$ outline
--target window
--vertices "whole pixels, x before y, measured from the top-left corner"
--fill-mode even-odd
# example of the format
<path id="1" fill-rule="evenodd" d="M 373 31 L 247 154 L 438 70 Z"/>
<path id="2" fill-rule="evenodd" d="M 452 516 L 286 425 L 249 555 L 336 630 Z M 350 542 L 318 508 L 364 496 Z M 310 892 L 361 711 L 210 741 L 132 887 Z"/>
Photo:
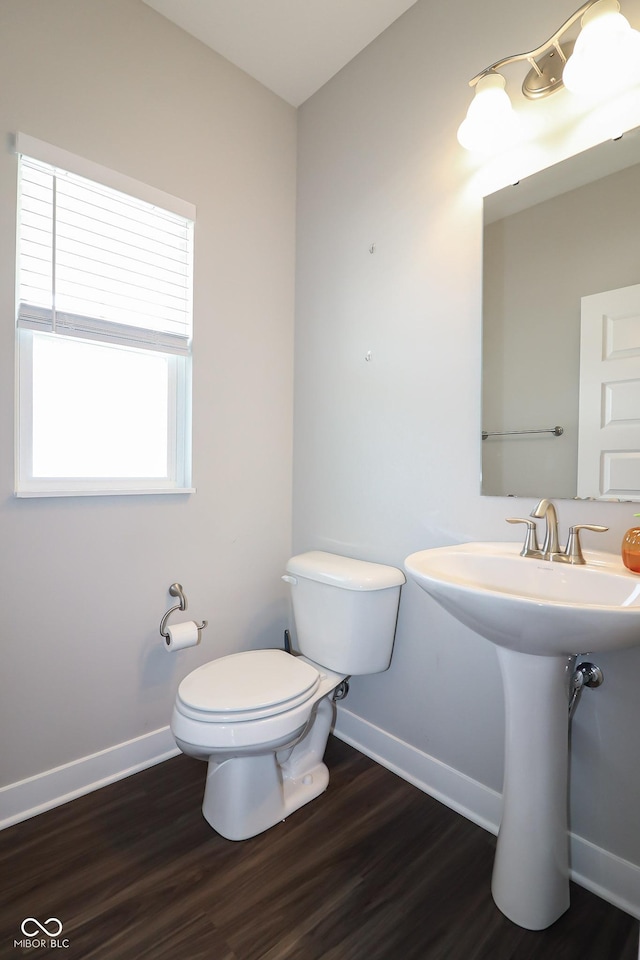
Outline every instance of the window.
<path id="1" fill-rule="evenodd" d="M 190 429 L 193 231 L 194 207 L 39 141 L 19 135 L 18 285 L 17 326 L 19 359 L 18 424 L 16 493 L 19 497 L 87 494 L 184 492 L 190 489 Z"/>

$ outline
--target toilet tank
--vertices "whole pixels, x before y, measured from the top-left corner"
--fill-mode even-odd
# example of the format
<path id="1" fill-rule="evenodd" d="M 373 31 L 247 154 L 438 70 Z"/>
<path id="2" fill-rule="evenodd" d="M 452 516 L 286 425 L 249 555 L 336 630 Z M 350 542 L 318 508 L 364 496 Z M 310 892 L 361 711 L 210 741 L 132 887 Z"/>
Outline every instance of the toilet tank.
<path id="1" fill-rule="evenodd" d="M 286 565 L 287 574 L 284 578 L 290 585 L 299 652 L 316 663 L 336 672 L 351 675 L 378 673 L 387 669 L 391 659 L 401 587 L 405 580 L 404 574 L 395 567 L 349 558 L 319 551 L 312 551 L 292 557 Z"/>

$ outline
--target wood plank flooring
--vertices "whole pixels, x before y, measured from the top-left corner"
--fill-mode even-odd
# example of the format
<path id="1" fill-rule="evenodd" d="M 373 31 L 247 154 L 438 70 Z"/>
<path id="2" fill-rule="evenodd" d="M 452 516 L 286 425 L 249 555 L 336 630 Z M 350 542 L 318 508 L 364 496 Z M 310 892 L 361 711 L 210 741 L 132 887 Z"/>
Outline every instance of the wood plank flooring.
<path id="1" fill-rule="evenodd" d="M 215 835 L 200 813 L 206 765 L 182 755 L 0 833 L 0 958 L 67 958 L 71 960 L 381 960 L 638 960 L 638 921 L 574 884 L 571 909 L 546 932 L 526 932 L 503 917 L 490 899 L 490 881 L 495 838 L 338 740 L 331 738 L 326 757 L 332 776 L 327 792 L 263 835 L 237 844 Z M 69 946 L 26 947 L 20 927 L 27 916 L 42 922 L 57 917 L 64 925 L 58 941 Z"/>

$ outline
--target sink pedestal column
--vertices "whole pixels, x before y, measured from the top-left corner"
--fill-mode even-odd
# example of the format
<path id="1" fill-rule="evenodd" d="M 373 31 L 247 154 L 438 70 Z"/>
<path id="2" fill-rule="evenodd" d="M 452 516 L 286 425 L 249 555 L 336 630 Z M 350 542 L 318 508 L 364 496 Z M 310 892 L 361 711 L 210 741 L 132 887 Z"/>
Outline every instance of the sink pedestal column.
<path id="1" fill-rule="evenodd" d="M 568 705 L 567 668 L 572 661 L 566 657 L 533 656 L 497 646 L 504 687 L 506 714 L 505 766 L 503 790 L 503 807 L 492 880 L 492 895 L 499 909 L 516 924 L 531 930 L 545 929 L 569 907 L 568 771 Z"/>

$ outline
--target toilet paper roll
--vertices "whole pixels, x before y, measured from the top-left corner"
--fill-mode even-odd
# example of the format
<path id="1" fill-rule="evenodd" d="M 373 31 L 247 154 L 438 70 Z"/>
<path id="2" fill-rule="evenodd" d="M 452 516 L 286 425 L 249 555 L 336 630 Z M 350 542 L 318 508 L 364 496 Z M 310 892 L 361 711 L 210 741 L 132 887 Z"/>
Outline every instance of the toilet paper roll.
<path id="1" fill-rule="evenodd" d="M 171 652 L 196 645 L 199 641 L 199 634 L 198 625 L 193 621 L 188 621 L 167 627 L 168 636 L 165 640 L 165 648 L 167 652 Z"/>

